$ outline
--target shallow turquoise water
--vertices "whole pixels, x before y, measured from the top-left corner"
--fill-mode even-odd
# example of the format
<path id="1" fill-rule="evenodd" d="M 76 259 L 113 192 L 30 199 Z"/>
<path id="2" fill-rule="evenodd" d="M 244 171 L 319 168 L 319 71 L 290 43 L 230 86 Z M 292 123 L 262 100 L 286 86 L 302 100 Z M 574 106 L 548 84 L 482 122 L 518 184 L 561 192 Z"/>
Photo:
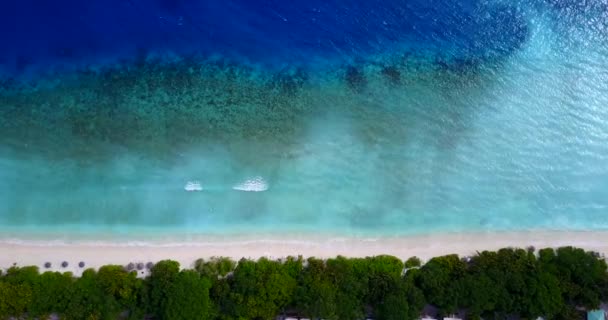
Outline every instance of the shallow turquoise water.
<path id="1" fill-rule="evenodd" d="M 281 75 L 258 68 L 232 67 L 210 62 L 187 62 L 114 69 L 105 73 L 69 75 L 42 81 L 36 89 L 4 88 L 0 96 L 0 225 L 8 233 L 131 233 L 162 232 L 195 234 L 309 232 L 386 235 L 469 230 L 608 229 L 608 44 L 603 13 L 571 17 L 547 8 L 530 6 L 522 9 L 530 33 L 524 45 L 507 56 L 478 63 L 438 62 L 425 56 L 405 58 L 391 53 L 377 55 L 351 69 L 338 65 L 300 74 L 296 68 Z M 186 191 L 188 183 L 202 187 L 201 191 Z"/>

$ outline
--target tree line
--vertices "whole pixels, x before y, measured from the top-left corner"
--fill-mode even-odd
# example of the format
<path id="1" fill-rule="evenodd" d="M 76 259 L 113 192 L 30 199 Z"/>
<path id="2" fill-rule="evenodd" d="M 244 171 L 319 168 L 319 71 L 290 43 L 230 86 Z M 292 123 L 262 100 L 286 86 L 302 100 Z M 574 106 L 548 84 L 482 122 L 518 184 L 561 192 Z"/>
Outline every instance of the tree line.
<path id="1" fill-rule="evenodd" d="M 606 261 L 599 254 L 572 247 L 563 247 L 558 249 L 505 249 L 481 252 L 471 257 L 448 255 L 431 259 L 423 265 L 415 257 L 404 261 L 387 255 L 364 258 L 337 257 L 330 259 L 291 257 L 277 261 L 263 258 L 256 261 L 245 259 L 235 262 L 225 257 L 196 261 L 194 269 L 181 269 L 178 262 L 167 260 L 158 262 L 151 268 L 150 275 L 142 279 L 122 266 L 110 265 L 84 271 L 81 277 L 74 277 L 71 273 L 47 272 L 40 274 L 37 267 L 12 267 L 0 276 L 0 319 L 15 316 L 43 319 L 53 313 L 64 319 L 211 319 L 220 320 L 243 319 L 270 319 L 287 314 L 310 319 L 363 319 L 367 317 L 390 320 L 419 318 L 424 307 L 431 304 L 442 316 L 464 311 L 468 319 L 504 319 L 515 316 L 525 319 L 580 319 L 580 312 L 598 307 L 608 294 L 608 277 Z"/>

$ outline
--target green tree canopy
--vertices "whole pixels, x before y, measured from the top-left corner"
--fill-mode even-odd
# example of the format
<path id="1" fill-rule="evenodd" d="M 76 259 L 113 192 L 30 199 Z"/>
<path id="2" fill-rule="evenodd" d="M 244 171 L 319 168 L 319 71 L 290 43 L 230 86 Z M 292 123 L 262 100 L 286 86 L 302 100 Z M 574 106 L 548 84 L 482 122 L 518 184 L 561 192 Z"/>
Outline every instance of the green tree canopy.
<path id="1" fill-rule="evenodd" d="M 327 260 L 327 271 L 336 288 L 336 303 L 337 307 L 336 311 L 339 319 L 352 319 L 363 318 L 365 315 L 365 299 L 368 294 L 368 274 L 366 273 L 367 265 L 365 259 L 355 258 L 350 259 L 340 256 L 336 258 Z"/>
<path id="2" fill-rule="evenodd" d="M 195 270 L 201 274 L 201 275 L 212 279 L 220 277 L 224 277 L 234 270 L 236 266 L 236 262 L 229 258 L 221 257 L 213 257 L 207 260 L 202 259 L 198 259 L 195 263 Z"/>
<path id="3" fill-rule="evenodd" d="M 169 294 L 173 291 L 173 286 L 177 279 L 180 270 L 180 266 L 178 262 L 170 260 L 164 260 L 158 262 L 152 267 L 150 276 L 147 282 L 147 298 L 148 312 L 154 315 L 159 316 L 163 314 L 163 312 L 166 308 L 166 304 L 169 299 Z"/>
<path id="4" fill-rule="evenodd" d="M 143 283 L 141 279 L 137 279 L 137 275 L 136 271 L 128 272 L 122 266 L 114 265 L 108 265 L 100 268 L 96 276 L 97 285 L 103 297 L 106 310 L 103 314 L 117 315 L 126 310 L 130 310 L 134 313 L 141 314 L 144 312 L 139 310 L 138 303 L 140 299 Z"/>
<path id="5" fill-rule="evenodd" d="M 417 274 L 416 284 L 423 292 L 427 301 L 436 306 L 442 311 L 446 313 L 454 313 L 462 303 L 464 297 L 461 290 L 456 283 L 466 275 L 467 268 L 467 264 L 460 259 L 457 255 L 446 255 L 448 256 L 437 257 L 433 258 L 423 266 Z"/>
<path id="6" fill-rule="evenodd" d="M 581 306 L 590 309 L 597 308 L 602 300 L 605 299 L 608 287 L 608 276 L 606 272 L 607 268 L 606 261 L 596 253 L 583 250 L 584 249 L 569 247 L 563 247 L 556 250 L 550 249 L 542 249 L 539 253 L 540 267 L 542 271 L 557 277 L 563 296 L 563 301 L 570 306 Z"/>
<path id="7" fill-rule="evenodd" d="M 161 313 L 161 319 L 180 320 L 203 320 L 212 318 L 214 310 L 209 295 L 209 290 L 211 286 L 210 280 L 200 276 L 200 274 L 192 270 L 185 270 L 178 274 L 168 292 L 166 301 L 162 304 L 164 308 Z"/>
<path id="8" fill-rule="evenodd" d="M 297 281 L 298 285 L 294 295 L 295 304 L 295 308 L 308 318 L 321 318 L 331 320 L 338 319 L 337 314 L 336 295 L 337 289 L 327 271 L 327 267 L 324 260 L 313 258 L 308 258 L 306 266 L 300 274 Z"/>
<path id="9" fill-rule="evenodd" d="M 272 261 L 265 258 L 261 258 L 257 262 L 245 259 L 242 259 L 238 264 L 232 276 L 229 281 L 230 287 L 230 293 L 228 297 L 231 301 L 229 310 L 224 310 L 235 318 L 240 319 L 270 319 L 278 314 L 292 301 L 292 297 L 296 286 L 296 281 L 290 274 L 286 265 L 278 261 Z"/>
<path id="10" fill-rule="evenodd" d="M 422 263 L 421 264 L 421 260 L 418 257 L 414 256 L 409 258 L 405 261 L 405 267 L 408 268 L 420 267 Z"/>
<path id="11" fill-rule="evenodd" d="M 304 263 L 301 257 L 273 261 L 266 259 L 255 261 L 243 259 L 235 266 L 230 259 L 218 258 L 197 262 L 195 270 L 181 270 L 178 262 L 167 260 L 157 263 L 145 279 L 138 279 L 136 272 L 128 272 L 121 266 L 110 265 L 84 271 L 81 277 L 73 277 L 71 273 L 46 272 L 40 275 L 36 267 L 11 267 L 0 276 L 0 318 L 45 318 L 53 312 L 63 319 L 141 319 L 147 317 L 158 319 L 188 319 L 249 320 L 270 319 L 287 312 L 306 317 L 341 320 L 360 319 L 370 315 L 377 319 L 417 319 L 424 305 L 429 303 L 439 308 L 441 313 L 448 314 L 460 309 L 466 309 L 469 318 L 500 319 L 516 316 L 526 319 L 577 319 L 582 310 L 595 308 L 608 298 L 608 269 L 604 258 L 595 253 L 572 247 L 556 249 L 541 249 L 537 255 L 534 249 L 503 249 L 496 251 L 485 251 L 465 260 L 453 255 L 434 258 L 419 268 L 410 268 L 403 274 L 406 264 L 392 256 L 353 258 L 338 257 L 326 260 L 310 258 Z"/>
<path id="12" fill-rule="evenodd" d="M 67 294 L 70 291 L 76 280 L 71 273 L 49 272 L 42 273 L 34 286 L 34 292 L 33 301 L 29 310 L 29 312 L 32 316 L 37 317 L 44 318 L 54 312 L 66 309 L 70 298 Z"/>

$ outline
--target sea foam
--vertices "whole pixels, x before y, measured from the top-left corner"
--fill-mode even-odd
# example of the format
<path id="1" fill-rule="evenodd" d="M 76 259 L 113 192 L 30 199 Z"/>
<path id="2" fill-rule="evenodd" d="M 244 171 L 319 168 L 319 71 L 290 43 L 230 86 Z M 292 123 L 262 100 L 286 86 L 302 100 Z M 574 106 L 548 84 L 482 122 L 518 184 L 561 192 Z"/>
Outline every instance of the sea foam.
<path id="1" fill-rule="evenodd" d="M 251 192 L 260 192 L 268 190 L 268 183 L 262 177 L 258 176 L 251 178 L 244 181 L 232 187 L 233 190 Z"/>

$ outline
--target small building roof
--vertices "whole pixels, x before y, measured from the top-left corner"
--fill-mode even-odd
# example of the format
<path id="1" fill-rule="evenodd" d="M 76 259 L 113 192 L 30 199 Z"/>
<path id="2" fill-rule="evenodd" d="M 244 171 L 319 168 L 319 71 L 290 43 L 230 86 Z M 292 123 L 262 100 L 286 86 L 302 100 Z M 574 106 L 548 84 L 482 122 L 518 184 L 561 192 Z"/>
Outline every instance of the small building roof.
<path id="1" fill-rule="evenodd" d="M 605 313 L 603 310 L 599 310 L 591 310 L 587 312 L 587 320 L 605 320 Z"/>

